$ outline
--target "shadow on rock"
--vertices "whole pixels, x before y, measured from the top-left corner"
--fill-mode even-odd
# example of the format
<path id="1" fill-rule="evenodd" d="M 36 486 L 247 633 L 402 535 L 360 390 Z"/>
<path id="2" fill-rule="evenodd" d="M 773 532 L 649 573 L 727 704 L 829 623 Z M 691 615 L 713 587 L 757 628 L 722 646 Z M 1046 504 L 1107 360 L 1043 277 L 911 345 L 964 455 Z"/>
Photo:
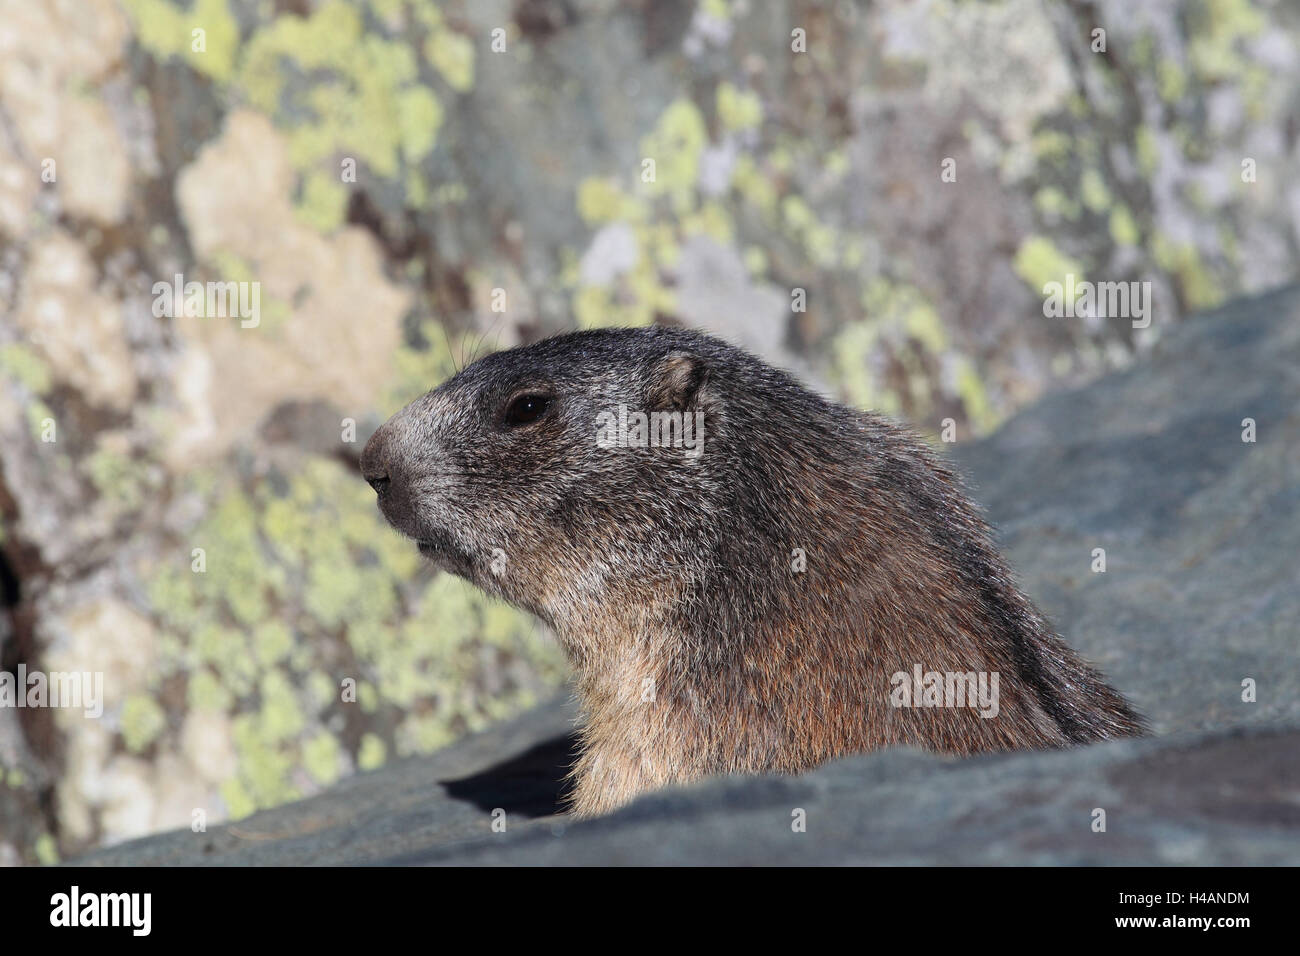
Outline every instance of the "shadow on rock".
<path id="1" fill-rule="evenodd" d="M 440 782 L 450 797 L 472 803 L 487 812 L 500 808 L 511 814 L 529 818 L 546 816 L 562 812 L 573 786 L 568 774 L 578 754 L 578 739 L 576 734 L 567 734 L 543 742 L 518 755 L 468 777 Z"/>

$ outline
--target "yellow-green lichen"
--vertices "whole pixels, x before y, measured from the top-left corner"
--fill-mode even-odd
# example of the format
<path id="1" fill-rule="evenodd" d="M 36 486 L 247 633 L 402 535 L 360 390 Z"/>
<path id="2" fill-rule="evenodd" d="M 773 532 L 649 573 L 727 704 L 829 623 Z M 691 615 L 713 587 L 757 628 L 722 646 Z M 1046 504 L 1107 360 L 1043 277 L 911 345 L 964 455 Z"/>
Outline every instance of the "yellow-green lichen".
<path id="1" fill-rule="evenodd" d="M 171 0 L 122 0 L 133 22 L 135 38 L 142 48 L 161 58 L 181 58 L 195 70 L 221 82 L 229 81 L 234 71 L 240 37 L 238 25 L 225 0 L 195 0 L 188 11 Z M 202 30 L 202 50 L 196 50 L 197 40 L 194 30 Z"/>
<path id="2" fill-rule="evenodd" d="M 428 753 L 442 748 L 455 741 L 457 734 L 450 729 L 443 720 L 433 714 L 408 714 L 398 729 L 396 744 L 400 754 L 419 754 Z"/>
<path id="3" fill-rule="evenodd" d="M 827 176 L 833 179 L 840 179 L 850 171 L 851 163 L 846 150 L 842 148 L 832 150 L 824 156 L 823 170 Z"/>
<path id="4" fill-rule="evenodd" d="M 702 0 L 700 7 L 701 11 L 708 16 L 713 19 L 724 23 L 729 21 L 731 17 L 731 10 L 726 0 Z"/>
<path id="5" fill-rule="evenodd" d="M 1172 241 L 1165 236 L 1157 233 L 1151 246 L 1157 265 L 1173 274 L 1177 281 L 1181 292 L 1189 307 L 1193 309 L 1208 309 L 1221 304 L 1227 296 L 1226 290 L 1217 283 L 1194 244 Z"/>
<path id="6" fill-rule="evenodd" d="M 380 21 L 392 29 L 398 29 L 405 25 L 408 0 L 367 0 L 369 7 Z M 441 24 L 441 16 L 436 7 L 432 7 L 431 12 L 435 18 L 432 23 L 425 24 L 432 26 Z M 431 5 L 424 3 L 418 3 L 414 5 L 427 15 Z"/>
<path id="7" fill-rule="evenodd" d="M 230 494 L 219 503 L 211 519 L 204 524 L 195 536 L 196 542 L 207 550 L 207 569 L 205 574 L 195 575 L 194 580 L 200 593 L 222 600 L 238 623 L 247 628 L 253 627 L 268 617 L 271 597 L 282 593 L 285 585 L 283 571 L 276 565 L 268 561 L 258 532 L 257 515 L 248 499 L 238 494 Z"/>
<path id="8" fill-rule="evenodd" d="M 475 54 L 472 42 L 466 37 L 446 29 L 438 29 L 431 33 L 425 43 L 424 52 L 426 57 L 453 90 L 463 93 L 473 86 Z"/>
<path id="9" fill-rule="evenodd" d="M 295 215 L 303 223 L 320 232 L 327 232 L 338 228 L 344 220 L 348 201 L 348 191 L 336 175 L 317 169 L 306 173 L 303 178 L 300 197 L 294 206 Z"/>
<path id="10" fill-rule="evenodd" d="M 282 670 L 272 668 L 263 675 L 259 689 L 261 705 L 258 715 L 258 733 L 264 742 L 277 744 L 293 740 L 305 726 L 305 716 L 297 700 L 297 690 Z"/>
<path id="11" fill-rule="evenodd" d="M 301 794 L 290 780 L 296 756 L 274 736 L 268 733 L 265 714 L 239 714 L 233 721 L 233 733 L 239 769 L 238 777 L 244 794 L 258 808 L 273 806 L 297 798 Z M 269 730 L 279 729 L 273 716 Z"/>
<path id="12" fill-rule="evenodd" d="M 708 142 L 707 132 L 704 120 L 694 102 L 684 98 L 676 100 L 665 109 L 653 131 L 643 138 L 641 145 L 642 156 L 655 161 L 655 179 L 650 182 L 642 182 L 642 189 L 651 196 L 665 196 L 670 199 L 674 210 L 680 214 L 689 210 L 694 204 L 701 156 Z"/>
<path id="13" fill-rule="evenodd" d="M 1081 210 L 1079 203 L 1066 195 L 1064 191 L 1054 186 L 1045 186 L 1037 191 L 1034 195 L 1034 205 L 1039 214 L 1048 220 L 1059 219 L 1073 220 L 1078 218 Z"/>
<path id="14" fill-rule="evenodd" d="M 698 234 L 708 236 L 723 245 L 730 245 L 734 239 L 734 227 L 730 215 L 720 203 L 710 202 L 703 205 L 696 211 L 682 217 L 681 230 L 683 237 Z"/>
<path id="15" fill-rule="evenodd" d="M 644 220 L 647 211 L 644 202 L 621 191 L 613 180 L 600 177 L 589 177 L 581 182 L 577 189 L 577 210 L 585 222 L 593 226 L 618 221 L 635 223 Z"/>
<path id="16" fill-rule="evenodd" d="M 1034 135 L 1031 142 L 1031 147 L 1036 158 L 1043 162 L 1057 162 L 1068 158 L 1073 148 L 1073 139 L 1065 133 L 1055 129 L 1044 129 Z"/>
<path id="17" fill-rule="evenodd" d="M 312 737 L 303 745 L 302 754 L 304 768 L 319 785 L 327 786 L 338 779 L 342 771 L 342 749 L 336 739 L 328 733 L 322 732 Z"/>
<path id="18" fill-rule="evenodd" d="M 492 695 L 478 699 L 468 690 L 475 685 L 484 646 L 493 648 L 495 653 L 530 661 L 548 683 L 559 682 L 564 666 L 553 643 L 539 635 L 535 623 L 521 612 L 492 600 L 454 579 L 443 575 L 426 589 L 414 614 L 396 626 L 349 629 L 348 639 L 356 658 L 370 678 L 358 687 L 363 710 L 373 710 L 382 702 L 406 709 L 421 701 L 432 704 L 432 713 L 444 730 L 480 729 L 492 716 L 519 710 L 530 698 L 526 695 Z"/>
<path id="19" fill-rule="evenodd" d="M 255 631 L 252 638 L 253 649 L 259 663 L 265 667 L 272 667 L 286 658 L 293 646 L 293 635 L 289 628 L 281 621 L 272 619 L 259 626 Z"/>
<path id="20" fill-rule="evenodd" d="M 780 213 L 786 230 L 799 241 L 805 254 L 811 262 L 821 268 L 830 269 L 839 265 L 839 251 L 843 244 L 842 238 L 835 229 L 819 221 L 811 206 L 800 196 L 792 194 L 785 197 L 780 204 Z"/>
<path id="21" fill-rule="evenodd" d="M 1159 152 L 1154 134 L 1145 126 L 1139 126 L 1134 133 L 1134 140 L 1135 156 L 1139 171 L 1144 178 L 1149 180 L 1154 176 L 1159 164 Z"/>
<path id="22" fill-rule="evenodd" d="M 984 380 L 970 361 L 964 359 L 959 362 L 956 385 L 958 394 L 976 435 L 988 434 L 999 422 L 1001 418 L 992 407 Z"/>
<path id="23" fill-rule="evenodd" d="M 1191 36 L 1188 53 L 1194 71 L 1202 82 L 1210 83 L 1234 79 L 1242 73 L 1249 62 L 1241 48 L 1241 41 L 1257 35 L 1266 27 L 1265 15 L 1249 0 L 1200 0 L 1191 6 L 1188 18 Z"/>
<path id="24" fill-rule="evenodd" d="M 322 709 L 332 704 L 337 700 L 339 695 L 335 681 L 327 674 L 320 670 L 314 670 L 306 677 L 306 688 L 309 704 L 316 709 Z"/>
<path id="25" fill-rule="evenodd" d="M 179 635 L 168 658 L 188 662 L 190 706 L 232 714 L 237 773 L 220 787 L 229 812 L 235 817 L 299 796 L 303 778 L 323 786 L 345 770 L 340 741 L 320 724 L 320 712 L 342 705 L 337 690 L 339 677 L 326 672 L 299 630 L 342 636 L 361 670 L 353 673 L 363 714 L 397 713 L 392 740 L 370 730 L 357 762 L 377 766 L 395 748 L 400 754 L 447 743 L 460 734 L 524 707 L 536 699 L 531 687 L 482 694 L 483 649 L 528 661 L 545 686 L 559 684 L 564 668 L 557 649 L 538 634 L 534 621 L 446 576 L 421 589 L 413 610 L 398 601 L 398 585 L 416 575 L 420 560 L 410 545 L 384 526 L 364 485 L 329 460 L 308 458 L 286 483 L 264 482 L 251 495 L 207 486 L 216 503 L 193 537 L 207 541 L 207 571 L 199 574 L 179 559 L 159 566 L 149 592 L 167 633 Z M 249 589 L 243 572 L 216 572 L 223 560 L 237 568 L 258 566 L 264 614 L 256 621 L 230 591 Z M 164 728 L 131 731 L 131 747 L 140 748 Z M 131 725 L 145 724 L 151 705 L 133 701 Z M 334 528 L 336 535 L 319 536 L 321 526 Z"/>
<path id="26" fill-rule="evenodd" d="M 128 511 L 138 508 L 144 501 L 146 476 L 145 468 L 138 460 L 108 448 L 99 447 L 84 460 L 81 467 L 101 496 L 120 509 Z"/>
<path id="27" fill-rule="evenodd" d="M 1083 171 L 1080 183 L 1080 195 L 1084 204 L 1091 212 L 1098 213 L 1105 211 L 1111 205 L 1111 198 L 1109 189 L 1100 173 L 1097 169 L 1090 167 Z"/>
<path id="28" fill-rule="evenodd" d="M 936 310 L 920 290 L 910 285 L 890 281 L 882 277 L 878 277 L 867 284 L 862 297 L 863 308 L 869 320 L 880 330 L 885 330 L 896 338 L 901 336 L 913 339 L 929 354 L 938 355 L 948 347 L 948 335 Z"/>
<path id="29" fill-rule="evenodd" d="M 832 356 L 831 376 L 847 402 L 857 408 L 872 409 L 891 415 L 898 415 L 901 411 L 901 404 L 895 395 L 877 387 L 870 370 L 871 357 L 875 351 L 879 336 L 877 330 L 868 319 L 847 324 L 835 335 L 830 352 Z"/>
<path id="30" fill-rule="evenodd" d="M 29 402 L 25 409 L 28 427 L 32 437 L 38 441 L 44 442 L 48 423 L 52 421 L 56 422 L 56 438 L 57 436 L 57 422 L 51 408 L 39 399 Z"/>
<path id="31" fill-rule="evenodd" d="M 564 271 L 563 283 L 573 290 L 573 312 L 579 328 L 647 325 L 659 311 L 670 315 L 674 309 L 674 292 L 663 280 L 663 272 L 674 268 L 682 237 L 702 233 L 727 244 L 735 234 L 729 214 L 721 204 L 711 202 L 697 208 L 693 195 L 687 205 L 654 222 L 645 221 L 651 212 L 644 200 L 624 195 L 611 181 L 593 178 L 583 182 L 578 189 L 578 209 L 584 219 L 593 224 L 615 219 L 633 224 L 638 253 L 637 263 L 611 285 L 589 285 L 579 282 L 576 262 L 570 262 Z M 657 217 L 665 214 L 661 208 L 653 212 Z"/>
<path id="32" fill-rule="evenodd" d="M 403 345 L 393 358 L 393 374 L 380 406 L 382 412 L 389 416 L 420 395 L 439 385 L 455 373 L 457 366 L 444 330 L 439 324 L 427 319 L 419 328 L 426 345 L 422 349 Z"/>
<path id="33" fill-rule="evenodd" d="M 0 372 L 18 381 L 34 394 L 43 394 L 49 391 L 52 385 L 52 377 L 48 364 L 31 349 L 20 343 L 11 343 L 0 347 Z"/>
<path id="34" fill-rule="evenodd" d="M 386 759 L 387 749 L 382 739 L 373 734 L 365 734 L 361 741 L 357 757 L 357 766 L 363 770 L 372 770 L 382 766 Z"/>
<path id="35" fill-rule="evenodd" d="M 136 693 L 127 698 L 123 705 L 121 717 L 121 730 L 124 743 L 128 751 L 135 753 L 141 752 L 154 742 L 166 727 L 167 721 L 166 714 L 158 703 L 149 695 L 142 693 Z"/>
<path id="36" fill-rule="evenodd" d="M 258 809 L 256 801 L 242 781 L 237 776 L 222 782 L 219 789 L 223 801 L 230 819 L 238 820 L 251 814 Z"/>
<path id="37" fill-rule="evenodd" d="M 671 291 L 658 283 L 653 277 L 643 270 L 629 276 L 629 283 L 638 288 L 641 294 L 617 296 L 608 288 L 599 286 L 584 286 L 576 294 L 573 301 L 574 317 L 579 328 L 636 327 L 651 324 L 656 310 L 656 299 L 660 302 L 665 312 L 671 314 L 673 299 Z"/>
<path id="38" fill-rule="evenodd" d="M 918 287 L 879 275 L 868 283 L 861 298 L 865 318 L 842 329 L 833 342 L 831 377 L 851 404 L 897 416 L 905 413 L 920 421 L 929 416 L 934 399 L 933 368 L 936 363 L 955 370 L 947 391 L 960 401 L 975 431 L 984 434 L 999 420 L 984 384 L 969 359 L 955 352 L 949 330 L 928 297 Z M 875 381 L 870 372 L 877 352 L 885 353 L 904 373 L 897 387 L 889 387 Z"/>
<path id="39" fill-rule="evenodd" d="M 360 10 L 338 0 L 328 0 L 306 18 L 286 13 L 258 32 L 247 43 L 235 81 L 250 102 L 273 117 L 289 133 L 291 160 L 302 171 L 322 162 L 334 163 L 337 155 L 354 156 L 366 162 L 376 174 L 389 179 L 397 175 L 401 163 L 417 163 L 431 152 L 443 119 L 441 106 L 432 90 L 420 84 L 416 57 L 407 43 L 366 31 Z M 301 80 L 289 81 L 295 74 L 307 79 Z"/>
<path id="40" fill-rule="evenodd" d="M 56 865 L 60 859 L 57 842 L 51 833 L 45 832 L 39 835 L 33 845 L 33 851 L 39 863 L 46 866 Z"/>
<path id="41" fill-rule="evenodd" d="M 1073 275 L 1076 283 L 1084 278 L 1084 269 L 1080 262 L 1060 251 L 1050 239 L 1042 236 L 1029 236 L 1021 243 L 1013 262 L 1014 270 L 1034 291 L 1040 293 L 1047 284 L 1053 282 L 1065 283 L 1067 275 Z"/>
<path id="42" fill-rule="evenodd" d="M 805 200 L 797 195 L 788 195 L 781 201 L 781 212 L 784 223 L 791 230 L 797 232 L 804 231 L 816 223 L 815 215 Z"/>
<path id="43" fill-rule="evenodd" d="M 1136 221 L 1126 205 L 1118 204 L 1112 209 L 1109 219 L 1109 231 L 1113 240 L 1117 245 L 1126 246 L 1133 246 L 1137 244 L 1141 237 L 1140 231 Z"/>
<path id="44" fill-rule="evenodd" d="M 724 129 L 731 131 L 740 131 L 756 127 L 761 123 L 763 114 L 762 105 L 758 95 L 752 91 L 739 89 L 732 84 L 725 81 L 719 84 L 716 94 L 716 107 L 719 119 Z"/>
<path id="45" fill-rule="evenodd" d="M 769 177 L 764 174 L 753 158 L 748 155 L 742 155 L 737 160 L 732 169 L 731 184 L 749 204 L 758 210 L 768 219 L 774 218 L 777 210 L 778 191 Z"/>
<path id="46" fill-rule="evenodd" d="M 437 133 L 443 123 L 443 110 L 440 102 L 431 91 L 423 87 L 415 86 L 398 92 L 396 100 L 400 139 L 399 144 L 408 162 L 417 162 L 431 152 L 435 143 Z"/>
<path id="47" fill-rule="evenodd" d="M 189 709 L 199 711 L 226 711 L 232 704 L 234 699 L 232 694 L 210 670 L 202 669 L 191 674 L 188 682 L 187 697 Z"/>
<path id="48" fill-rule="evenodd" d="M 1188 82 L 1186 73 L 1178 62 L 1168 59 L 1162 59 L 1158 65 L 1157 70 L 1157 81 L 1159 94 L 1164 101 L 1173 103 L 1180 100 L 1187 94 Z"/>

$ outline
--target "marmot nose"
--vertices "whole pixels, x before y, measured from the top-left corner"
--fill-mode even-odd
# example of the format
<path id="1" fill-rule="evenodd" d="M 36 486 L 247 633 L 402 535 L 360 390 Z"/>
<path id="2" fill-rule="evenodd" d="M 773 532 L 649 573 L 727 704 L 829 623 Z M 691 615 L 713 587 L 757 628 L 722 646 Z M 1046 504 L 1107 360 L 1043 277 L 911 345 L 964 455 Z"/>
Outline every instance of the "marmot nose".
<path id="1" fill-rule="evenodd" d="M 382 426 L 369 440 L 361 456 L 360 467 L 363 477 L 376 492 L 381 501 L 388 494 L 391 484 L 387 463 L 386 445 L 387 429 Z"/>

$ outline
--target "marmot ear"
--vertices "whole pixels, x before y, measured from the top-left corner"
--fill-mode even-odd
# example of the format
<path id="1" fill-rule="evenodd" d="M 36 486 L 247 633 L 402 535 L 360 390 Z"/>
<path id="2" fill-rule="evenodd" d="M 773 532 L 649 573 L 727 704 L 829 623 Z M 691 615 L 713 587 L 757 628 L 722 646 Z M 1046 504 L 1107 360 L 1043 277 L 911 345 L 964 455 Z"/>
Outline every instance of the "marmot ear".
<path id="1" fill-rule="evenodd" d="M 697 407 L 708 378 L 708 368 L 703 359 L 695 354 L 682 351 L 675 351 L 669 353 L 657 362 L 651 372 L 646 394 L 647 409 L 653 411 L 689 411 Z"/>

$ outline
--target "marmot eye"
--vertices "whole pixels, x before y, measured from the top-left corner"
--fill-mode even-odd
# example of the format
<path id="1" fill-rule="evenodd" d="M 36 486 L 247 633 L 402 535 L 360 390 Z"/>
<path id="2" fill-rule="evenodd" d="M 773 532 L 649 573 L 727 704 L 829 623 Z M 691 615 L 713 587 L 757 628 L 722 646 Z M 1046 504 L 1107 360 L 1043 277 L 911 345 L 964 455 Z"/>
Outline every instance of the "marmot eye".
<path id="1" fill-rule="evenodd" d="M 507 407 L 504 416 L 504 420 L 506 424 L 513 427 L 528 424 L 537 420 L 545 413 L 551 402 L 551 398 L 545 395 L 537 394 L 525 394 L 514 398 Z"/>

